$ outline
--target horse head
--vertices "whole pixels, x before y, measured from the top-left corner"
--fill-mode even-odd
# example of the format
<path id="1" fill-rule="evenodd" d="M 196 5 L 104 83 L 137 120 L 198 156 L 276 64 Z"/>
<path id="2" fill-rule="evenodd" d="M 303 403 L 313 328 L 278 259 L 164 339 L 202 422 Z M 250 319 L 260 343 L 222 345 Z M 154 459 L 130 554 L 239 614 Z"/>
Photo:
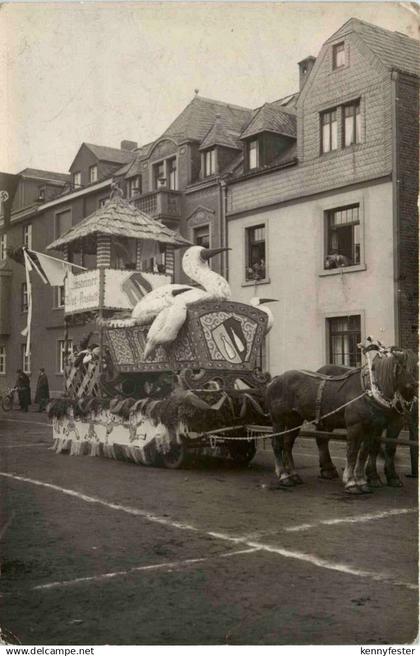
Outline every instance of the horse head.
<path id="1" fill-rule="evenodd" d="M 378 353 L 372 362 L 372 370 L 380 390 L 384 397 L 390 401 L 396 396 L 400 396 L 405 402 L 411 402 L 418 394 L 418 357 L 413 351 L 393 346 L 390 348 Z"/>
<path id="2" fill-rule="evenodd" d="M 418 379 L 418 355 L 410 349 L 400 349 L 396 347 L 391 347 L 391 354 L 394 360 L 394 372 L 397 391 L 401 394 L 405 401 L 411 402 L 416 397 L 418 397 L 418 388 L 419 384 Z"/>

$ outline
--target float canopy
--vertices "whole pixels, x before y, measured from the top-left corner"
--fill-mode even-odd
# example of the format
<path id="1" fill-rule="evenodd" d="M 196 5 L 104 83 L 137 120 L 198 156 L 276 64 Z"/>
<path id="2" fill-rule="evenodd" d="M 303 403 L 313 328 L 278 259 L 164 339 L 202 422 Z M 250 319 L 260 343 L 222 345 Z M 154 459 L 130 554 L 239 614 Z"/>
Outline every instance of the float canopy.
<path id="1" fill-rule="evenodd" d="M 161 244 L 178 248 L 190 246 L 191 243 L 160 222 L 153 219 L 130 203 L 117 192 L 113 192 L 105 205 L 84 219 L 46 247 L 46 250 L 63 250 L 70 245 L 76 251 L 83 247 L 84 252 L 93 252 L 96 248 L 96 240 L 99 235 L 114 237 L 122 237 L 139 240 L 152 240 Z"/>

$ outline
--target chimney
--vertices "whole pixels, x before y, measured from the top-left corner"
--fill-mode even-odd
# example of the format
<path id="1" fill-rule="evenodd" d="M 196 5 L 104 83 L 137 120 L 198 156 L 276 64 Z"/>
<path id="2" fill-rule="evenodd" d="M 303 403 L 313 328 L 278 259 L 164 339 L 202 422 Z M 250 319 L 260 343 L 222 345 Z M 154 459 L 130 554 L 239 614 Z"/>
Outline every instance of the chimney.
<path id="1" fill-rule="evenodd" d="M 299 90 L 302 90 L 311 71 L 315 63 L 316 58 L 312 56 L 309 56 L 304 59 L 298 63 L 299 69 Z"/>
<path id="2" fill-rule="evenodd" d="M 135 150 L 138 146 L 137 142 L 132 141 L 128 140 L 123 140 L 122 142 L 121 140 L 120 149 L 122 150 L 126 150 L 131 151 Z"/>

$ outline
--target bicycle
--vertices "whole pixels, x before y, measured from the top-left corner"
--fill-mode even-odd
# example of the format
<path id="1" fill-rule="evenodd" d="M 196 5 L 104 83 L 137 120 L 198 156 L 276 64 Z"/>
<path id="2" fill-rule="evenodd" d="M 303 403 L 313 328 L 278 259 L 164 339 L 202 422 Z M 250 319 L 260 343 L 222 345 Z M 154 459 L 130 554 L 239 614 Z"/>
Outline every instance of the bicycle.
<path id="1" fill-rule="evenodd" d="M 5 395 L 1 398 L 1 406 L 4 411 L 9 411 L 13 409 L 15 400 L 15 392 L 17 391 L 17 387 L 14 387 L 9 389 Z"/>

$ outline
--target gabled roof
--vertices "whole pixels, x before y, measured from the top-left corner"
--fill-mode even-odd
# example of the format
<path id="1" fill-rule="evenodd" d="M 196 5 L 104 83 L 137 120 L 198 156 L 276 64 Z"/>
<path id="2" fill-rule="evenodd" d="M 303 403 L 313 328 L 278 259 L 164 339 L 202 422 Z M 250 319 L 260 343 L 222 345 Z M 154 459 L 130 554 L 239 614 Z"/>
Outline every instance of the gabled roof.
<path id="1" fill-rule="evenodd" d="M 217 115 L 214 123 L 201 143 L 200 150 L 207 149 L 217 145 L 233 149 L 240 149 L 241 145 L 239 139 L 241 132 L 230 130 L 223 124 L 221 115 Z"/>
<path id="2" fill-rule="evenodd" d="M 226 128 L 235 132 L 240 132 L 252 116 L 252 110 L 227 103 L 209 99 L 196 95 L 188 105 L 166 130 L 160 138 L 170 137 L 178 143 L 184 141 L 193 140 L 201 142 L 214 124 L 217 114 L 220 114 L 223 123 Z"/>
<path id="3" fill-rule="evenodd" d="M 420 45 L 418 41 L 398 32 L 393 32 L 355 18 L 351 18 L 336 32 L 328 39 L 326 43 L 334 41 L 351 32 L 356 32 L 368 47 L 378 58 L 387 69 L 399 71 L 418 76 L 420 75 Z"/>
<path id="4" fill-rule="evenodd" d="M 130 238 L 152 240 L 164 244 L 170 244 L 176 247 L 182 247 L 190 243 L 160 222 L 153 219 L 116 193 L 105 205 L 72 227 L 56 240 L 47 246 L 47 250 L 61 250 L 67 245 L 97 235 L 122 236 Z"/>
<path id="5" fill-rule="evenodd" d="M 132 161 L 136 156 L 135 152 L 130 150 L 125 150 L 104 146 L 100 146 L 84 142 L 82 145 L 86 146 L 95 156 L 99 161 L 106 161 L 108 162 L 124 164 Z"/>
<path id="6" fill-rule="evenodd" d="M 53 172 L 52 171 L 42 170 L 30 168 L 25 168 L 18 174 L 24 177 L 33 178 L 38 178 L 42 180 L 48 179 L 52 181 L 62 182 L 66 182 L 70 181 L 71 177 L 69 174 Z"/>
<path id="7" fill-rule="evenodd" d="M 282 100 L 269 103 L 265 103 L 256 114 L 250 123 L 241 135 L 241 139 L 248 138 L 262 132 L 271 132 L 291 137 L 296 138 L 296 115 L 293 110 L 285 106 Z"/>

